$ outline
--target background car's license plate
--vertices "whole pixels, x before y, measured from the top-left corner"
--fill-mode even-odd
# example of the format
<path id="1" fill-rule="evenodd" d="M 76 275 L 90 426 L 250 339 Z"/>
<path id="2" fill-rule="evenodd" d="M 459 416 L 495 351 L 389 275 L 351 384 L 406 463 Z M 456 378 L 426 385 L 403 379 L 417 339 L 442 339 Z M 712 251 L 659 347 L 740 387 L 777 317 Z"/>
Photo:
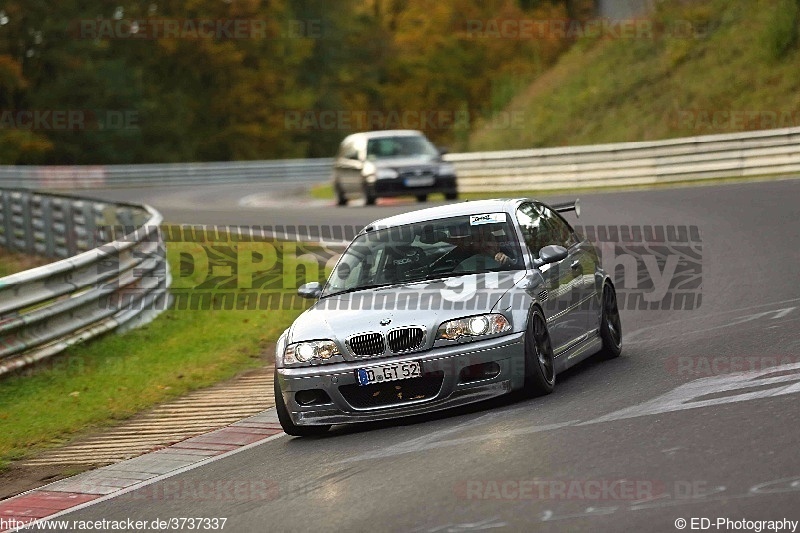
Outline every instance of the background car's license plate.
<path id="1" fill-rule="evenodd" d="M 406 186 L 411 187 L 430 186 L 434 185 L 435 181 L 434 177 L 423 176 L 423 177 L 406 178 L 404 182 Z"/>
<path id="2" fill-rule="evenodd" d="M 406 362 L 359 369 L 356 372 L 356 376 L 360 385 L 364 386 L 369 384 L 406 379 L 417 377 L 421 377 L 421 364 L 418 362 Z"/>

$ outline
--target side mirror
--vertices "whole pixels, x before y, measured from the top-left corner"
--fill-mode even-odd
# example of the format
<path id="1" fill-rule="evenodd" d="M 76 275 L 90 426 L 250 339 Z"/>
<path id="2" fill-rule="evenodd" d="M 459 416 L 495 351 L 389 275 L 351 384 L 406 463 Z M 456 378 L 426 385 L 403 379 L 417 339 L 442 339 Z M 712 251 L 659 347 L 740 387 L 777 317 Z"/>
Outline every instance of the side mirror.
<path id="1" fill-rule="evenodd" d="M 539 252 L 539 258 L 534 261 L 534 266 L 538 268 L 543 265 L 558 262 L 564 259 L 568 256 L 568 250 L 562 246 L 556 245 L 549 245 L 542 248 Z"/>
<path id="2" fill-rule="evenodd" d="M 314 299 L 318 298 L 321 294 L 322 290 L 322 285 L 318 282 L 310 282 L 300 286 L 297 291 L 298 295 L 303 298 L 310 299 Z"/>
<path id="3" fill-rule="evenodd" d="M 438 149 L 440 155 L 445 155 L 449 153 L 449 148 L 445 146 L 437 146 L 437 150 Z"/>

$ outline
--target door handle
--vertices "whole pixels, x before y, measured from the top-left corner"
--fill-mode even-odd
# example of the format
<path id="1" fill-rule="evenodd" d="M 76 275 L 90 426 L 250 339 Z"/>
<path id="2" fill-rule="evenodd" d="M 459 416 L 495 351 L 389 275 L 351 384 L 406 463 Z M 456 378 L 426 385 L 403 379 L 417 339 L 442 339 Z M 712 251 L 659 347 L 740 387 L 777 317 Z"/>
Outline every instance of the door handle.
<path id="1" fill-rule="evenodd" d="M 572 262 L 571 267 L 573 269 L 578 269 L 581 267 L 580 262 L 579 260 L 576 260 Z"/>

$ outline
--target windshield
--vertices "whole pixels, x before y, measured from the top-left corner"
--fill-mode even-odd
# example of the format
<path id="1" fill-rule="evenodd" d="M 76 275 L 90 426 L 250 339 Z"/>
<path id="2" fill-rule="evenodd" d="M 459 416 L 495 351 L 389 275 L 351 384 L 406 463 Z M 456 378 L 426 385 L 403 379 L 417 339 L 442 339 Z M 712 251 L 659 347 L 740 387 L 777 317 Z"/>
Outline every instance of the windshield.
<path id="1" fill-rule="evenodd" d="M 495 271 L 525 269 L 519 245 L 505 213 L 485 213 L 436 220 L 402 226 L 381 229 L 357 236 L 345 252 L 332 273 L 322 293 L 323 297 L 338 293 L 453 276 Z"/>
<path id="2" fill-rule="evenodd" d="M 367 159 L 370 160 L 394 158 L 425 156 L 432 158 L 439 157 L 439 151 L 425 138 L 421 136 L 409 136 L 397 136 L 376 138 L 368 140 L 367 149 Z"/>

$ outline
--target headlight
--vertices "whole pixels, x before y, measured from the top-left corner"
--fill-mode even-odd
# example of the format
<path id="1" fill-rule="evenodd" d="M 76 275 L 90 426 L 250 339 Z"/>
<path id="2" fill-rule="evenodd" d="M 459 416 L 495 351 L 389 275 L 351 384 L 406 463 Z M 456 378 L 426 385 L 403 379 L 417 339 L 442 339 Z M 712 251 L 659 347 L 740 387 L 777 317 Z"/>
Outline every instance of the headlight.
<path id="1" fill-rule="evenodd" d="M 340 353 L 337 346 L 332 340 L 318 340 L 316 341 L 309 341 L 297 343 L 287 346 L 284 352 L 284 362 L 288 364 L 307 362 L 314 360 L 326 360 Z"/>
<path id="2" fill-rule="evenodd" d="M 491 335 L 507 332 L 511 330 L 511 326 L 507 319 L 501 314 L 487 314 L 448 321 L 441 324 L 437 332 L 436 339 L 452 340 L 456 340 L 462 337 L 475 337 Z"/>
<path id="3" fill-rule="evenodd" d="M 455 173 L 455 168 L 452 164 L 448 163 L 444 163 L 439 166 L 439 175 L 445 176 L 454 175 Z"/>
<path id="4" fill-rule="evenodd" d="M 392 169 L 385 168 L 381 169 L 378 169 L 376 173 L 376 179 L 380 180 L 383 179 L 393 179 L 398 177 L 398 172 Z"/>

